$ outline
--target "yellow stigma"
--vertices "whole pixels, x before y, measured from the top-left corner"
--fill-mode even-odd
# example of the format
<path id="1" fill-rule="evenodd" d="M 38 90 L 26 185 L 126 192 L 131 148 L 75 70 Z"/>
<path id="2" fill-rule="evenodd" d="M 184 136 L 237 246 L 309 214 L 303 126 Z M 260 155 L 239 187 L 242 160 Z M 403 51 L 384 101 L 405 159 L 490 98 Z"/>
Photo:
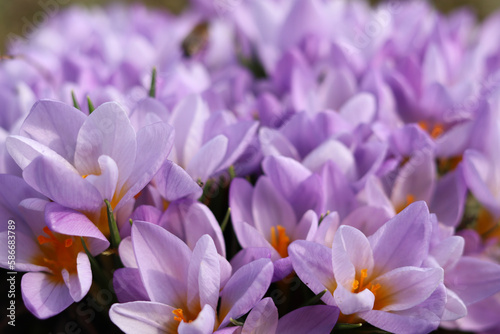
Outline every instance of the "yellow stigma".
<path id="1" fill-rule="evenodd" d="M 290 244 L 290 238 L 286 235 L 286 230 L 283 226 L 279 225 L 275 228 L 275 226 L 271 227 L 271 244 L 275 250 L 279 253 L 282 258 L 284 258 L 288 257 L 288 253 L 287 249 L 289 244 Z M 277 232 L 276 234 L 276 230 L 277 228 Z"/>
<path id="2" fill-rule="evenodd" d="M 176 309 L 171 312 L 175 315 L 174 320 L 175 320 L 179 322 L 183 321 L 189 323 L 193 321 L 191 320 L 187 321 L 183 314 L 183 310 L 181 309 Z"/>
<path id="3" fill-rule="evenodd" d="M 431 128 L 428 123 L 429 122 L 423 121 L 422 121 L 417 124 L 422 128 L 422 129 L 429 133 L 432 138 L 435 139 L 444 133 L 444 128 L 442 124 L 438 123 L 434 124 Z"/>
<path id="4" fill-rule="evenodd" d="M 406 200 L 404 204 L 396 207 L 396 213 L 399 213 L 409 205 L 415 202 L 415 196 L 411 194 L 407 194 L 406 196 Z"/>
<path id="5" fill-rule="evenodd" d="M 82 178 L 85 179 L 88 177 L 88 173 L 87 175 L 82 175 Z"/>
<path id="6" fill-rule="evenodd" d="M 376 295 L 376 291 L 380 289 L 380 284 L 374 284 L 370 282 L 367 285 L 366 279 L 368 275 L 367 269 L 362 269 L 359 276 L 359 280 L 355 279 L 353 280 L 351 292 L 356 293 L 358 293 L 366 289 L 370 290 L 375 295 Z"/>

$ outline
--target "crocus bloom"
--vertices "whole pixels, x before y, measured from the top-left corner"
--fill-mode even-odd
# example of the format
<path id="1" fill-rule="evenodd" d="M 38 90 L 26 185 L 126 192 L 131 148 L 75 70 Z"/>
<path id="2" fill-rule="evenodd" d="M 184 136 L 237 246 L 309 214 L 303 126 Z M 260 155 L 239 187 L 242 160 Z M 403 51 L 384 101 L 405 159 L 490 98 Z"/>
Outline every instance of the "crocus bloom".
<path id="1" fill-rule="evenodd" d="M 33 108 L 21 128 L 19 136 L 12 136 L 7 139 L 7 148 L 14 159 L 23 170 L 23 177 L 29 185 L 52 200 L 62 205 L 85 213 L 105 234 L 108 229 L 104 202 L 107 198 L 116 212 L 123 208 L 126 212 L 131 201 L 147 184 L 161 167 L 172 147 L 173 135 L 171 127 L 165 123 L 159 122 L 146 126 L 135 132 L 124 110 L 117 103 L 107 103 L 99 107 L 89 116 L 70 106 L 57 102 L 44 100 L 37 103 Z"/>
<path id="2" fill-rule="evenodd" d="M 92 274 L 88 257 L 84 250 L 80 237 L 84 239 L 91 254 L 96 256 L 109 247 L 109 243 L 105 237 L 87 217 L 77 211 L 62 207 L 58 204 L 49 202 L 27 186 L 23 180 L 13 176 L 5 175 L 0 175 L 1 183 L 7 187 L 1 189 L 5 192 L 8 188 L 9 193 L 3 193 L 1 197 L 3 207 L 1 214 L 3 220 L 12 219 L 16 222 L 15 229 L 17 244 L 22 246 L 16 253 L 16 270 L 29 272 L 23 276 L 21 283 L 22 295 L 26 307 L 37 317 L 43 319 L 58 314 L 74 302 L 79 301 L 87 294 L 92 283 Z M 8 236 L 7 224 L 2 224 L 0 236 L 6 245 Z M 0 260 L 1 267 L 9 268 L 7 260 L 7 251 Z"/>
<path id="3" fill-rule="evenodd" d="M 376 233 L 368 238 L 358 230 L 350 226 L 340 226 L 335 235 L 331 250 L 322 245 L 306 241 L 295 241 L 289 248 L 293 266 L 298 275 L 316 294 L 326 289 L 330 292 L 321 297 L 326 304 L 338 306 L 341 312 L 340 322 L 349 322 L 366 321 L 379 328 L 397 333 L 430 331 L 438 326 L 445 305 L 445 292 L 442 286 L 443 276 L 443 268 L 422 268 L 422 264 L 428 254 L 431 228 L 427 208 L 423 202 L 415 202 L 380 228 Z"/>
<path id="4" fill-rule="evenodd" d="M 330 334 L 338 317 L 339 311 L 337 307 L 326 305 L 318 305 L 302 307 L 293 311 L 278 319 L 278 311 L 272 299 L 268 297 L 261 300 L 252 310 L 247 317 L 242 327 L 229 327 L 215 332 L 215 334 L 247 334 L 254 333 L 285 334 L 289 333 L 304 334 L 312 333 L 319 334 Z"/>
<path id="5" fill-rule="evenodd" d="M 193 251 L 179 239 L 161 227 L 146 222 L 135 222 L 132 228 L 132 241 L 141 280 L 150 301 L 136 301 L 113 305 L 110 311 L 110 319 L 126 333 L 211 333 L 218 328 L 223 328 L 229 324 L 231 318 L 235 319 L 246 313 L 260 301 L 270 284 L 273 272 L 273 267 L 269 259 L 259 259 L 239 269 L 225 282 L 228 274 L 227 267 L 222 266 L 213 241 L 208 235 L 203 236 L 197 243 Z M 220 308 L 217 307 L 220 295 Z"/>

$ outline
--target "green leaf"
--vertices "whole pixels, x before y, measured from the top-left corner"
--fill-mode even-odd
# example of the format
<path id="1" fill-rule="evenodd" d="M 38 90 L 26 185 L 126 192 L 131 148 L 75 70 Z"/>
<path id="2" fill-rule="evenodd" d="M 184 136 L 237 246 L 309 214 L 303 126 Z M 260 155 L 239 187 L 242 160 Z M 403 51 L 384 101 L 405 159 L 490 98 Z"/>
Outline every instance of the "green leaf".
<path id="1" fill-rule="evenodd" d="M 133 225 L 133 221 L 130 217 L 129 222 L 131 227 Z"/>
<path id="2" fill-rule="evenodd" d="M 325 289 L 304 303 L 306 304 L 302 305 L 305 306 L 315 305 L 320 301 L 323 296 L 323 295 L 329 290 Z"/>
<path id="3" fill-rule="evenodd" d="M 318 226 L 330 213 L 329 209 L 326 213 L 321 215 L 319 219 Z"/>
<path id="4" fill-rule="evenodd" d="M 229 221 L 231 210 L 231 208 L 229 207 L 223 220 L 222 225 L 221 223 L 221 228 L 222 232 L 224 232 L 226 227 L 227 227 L 227 225 Z"/>
<path id="5" fill-rule="evenodd" d="M 117 249 L 121 241 L 117 225 L 112 209 L 110 202 L 106 199 L 105 198 L 105 203 L 107 207 L 107 214 L 110 233 L 111 244 L 113 248 Z"/>
<path id="6" fill-rule="evenodd" d="M 152 73 L 151 84 L 149 92 L 149 96 L 153 98 L 157 97 L 156 96 L 156 83 L 157 71 L 156 67 L 153 67 Z"/>
<path id="7" fill-rule="evenodd" d="M 362 327 L 362 323 L 351 324 L 349 323 L 337 323 L 334 328 L 337 330 L 346 330 L 353 329 L 357 328 Z"/>
<path id="8" fill-rule="evenodd" d="M 87 96 L 88 107 L 89 111 L 89 116 L 95 109 L 95 108 L 89 96 Z"/>
<path id="9" fill-rule="evenodd" d="M 244 324 L 244 323 L 239 321 L 232 318 L 230 318 L 230 321 L 233 325 L 238 326 L 243 326 Z"/>
<path id="10" fill-rule="evenodd" d="M 75 95 L 74 91 L 71 91 L 72 98 L 73 104 L 74 107 L 80 110 L 81 110 L 81 108 L 79 104 Z"/>
<path id="11" fill-rule="evenodd" d="M 232 180 L 236 177 L 236 173 L 235 170 L 234 165 L 231 165 L 228 170 L 230 178 L 230 180 Z"/>

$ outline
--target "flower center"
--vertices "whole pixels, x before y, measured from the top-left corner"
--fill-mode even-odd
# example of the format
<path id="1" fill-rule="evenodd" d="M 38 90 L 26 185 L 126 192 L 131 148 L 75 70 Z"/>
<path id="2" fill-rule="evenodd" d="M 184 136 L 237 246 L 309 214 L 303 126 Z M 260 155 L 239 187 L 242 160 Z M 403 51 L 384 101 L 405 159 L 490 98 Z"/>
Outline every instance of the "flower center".
<path id="1" fill-rule="evenodd" d="M 290 244 L 290 239 L 286 233 L 286 229 L 283 226 L 279 225 L 275 228 L 275 226 L 271 227 L 271 244 L 275 250 L 279 253 L 282 258 L 284 258 L 288 257 L 288 253 L 287 249 L 289 244 Z"/>
<path id="2" fill-rule="evenodd" d="M 37 238 L 38 242 L 41 246 L 42 254 L 35 258 L 33 262 L 35 264 L 49 268 L 52 271 L 54 280 L 58 282 L 64 281 L 63 280 L 61 272 L 64 268 L 71 274 L 77 273 L 77 263 L 76 259 L 79 252 L 83 250 L 83 246 L 78 243 L 74 243 L 72 236 L 62 240 L 59 238 L 46 226 L 42 231 L 48 236 L 40 235 Z"/>
<path id="3" fill-rule="evenodd" d="M 366 282 L 366 278 L 368 277 L 367 270 L 368 269 L 362 269 L 359 276 L 359 280 L 357 279 L 353 280 L 351 292 L 356 293 L 358 293 L 366 289 L 370 290 L 376 297 L 376 291 L 380 289 L 381 288 L 380 284 L 374 284 L 370 282 Z"/>
<path id="4" fill-rule="evenodd" d="M 179 322 L 183 321 L 187 323 L 191 323 L 193 321 L 191 320 L 187 320 L 184 315 L 183 312 L 183 310 L 179 308 L 172 311 L 173 314 L 175 315 L 174 320 L 178 321 Z"/>
<path id="5" fill-rule="evenodd" d="M 396 208 L 396 213 L 399 213 L 409 205 L 415 202 L 415 196 L 411 194 L 407 194 L 406 196 L 406 200 L 405 200 L 404 204 L 400 205 L 399 204 Z"/>
<path id="6" fill-rule="evenodd" d="M 422 121 L 417 124 L 422 128 L 422 129 L 428 132 L 433 139 L 435 139 L 444 133 L 444 126 L 438 123 L 435 124 L 431 127 L 428 122 L 424 121 Z"/>
<path id="7" fill-rule="evenodd" d="M 483 239 L 488 240 L 495 239 L 500 241 L 500 221 L 495 220 L 495 219 L 491 213 L 483 208 L 482 208 L 479 213 L 477 220 L 476 231 L 481 235 Z"/>

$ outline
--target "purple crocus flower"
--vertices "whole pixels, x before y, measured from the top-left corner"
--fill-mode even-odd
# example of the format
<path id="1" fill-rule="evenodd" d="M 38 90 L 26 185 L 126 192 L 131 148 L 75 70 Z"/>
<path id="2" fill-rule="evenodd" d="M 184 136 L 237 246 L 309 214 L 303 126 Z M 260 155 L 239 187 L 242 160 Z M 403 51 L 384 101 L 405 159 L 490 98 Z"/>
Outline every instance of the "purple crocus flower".
<path id="1" fill-rule="evenodd" d="M 149 333 L 153 332 L 180 333 L 211 333 L 218 328 L 223 328 L 229 324 L 231 318 L 236 319 L 250 310 L 260 301 L 270 284 L 273 272 L 273 267 L 269 259 L 259 259 L 244 266 L 227 279 L 227 268 L 223 266 L 212 239 L 207 235 L 199 239 L 193 251 L 182 241 L 161 227 L 146 222 L 135 222 L 132 228 L 132 240 L 140 278 L 143 284 L 149 301 L 136 301 L 112 305 L 110 312 L 110 319 L 126 333 Z M 219 295 L 220 304 L 218 309 Z"/>
<path id="2" fill-rule="evenodd" d="M 341 312 L 339 322 L 354 322 L 365 321 L 379 328 L 397 333 L 414 332 L 427 332 L 437 328 L 443 312 L 446 299 L 443 285 L 443 268 L 423 268 L 422 264 L 428 255 L 431 227 L 427 208 L 423 202 L 415 202 L 380 228 L 376 233 L 368 238 L 358 230 L 350 226 L 340 226 L 335 235 L 331 250 L 322 245 L 306 241 L 295 241 L 289 248 L 293 266 L 297 274 L 316 294 L 326 289 L 330 292 L 321 297 L 326 304 L 338 306 Z"/>
<path id="3" fill-rule="evenodd" d="M 36 104 L 21 127 L 20 136 L 12 136 L 7 139 L 7 147 L 12 157 L 23 170 L 23 177 L 29 185 L 59 204 L 85 213 L 105 233 L 108 226 L 104 208 L 104 200 L 108 198 L 113 209 L 119 214 L 119 210 L 123 208 L 125 213 L 129 210 L 133 199 L 147 184 L 163 164 L 172 146 L 173 132 L 170 126 L 162 122 L 157 122 L 135 131 L 123 109 L 117 103 L 107 103 L 99 107 L 89 117 L 72 107 L 59 102 L 44 100 Z"/>
<path id="4" fill-rule="evenodd" d="M 325 334 L 331 333 L 338 317 L 339 311 L 337 307 L 326 305 L 318 305 L 302 307 L 293 311 L 278 319 L 278 311 L 272 299 L 268 297 L 261 300 L 249 313 L 242 327 L 229 327 L 215 332 L 214 334 L 243 334 L 258 333 L 281 334 L 291 333 L 304 334 L 308 333 Z"/>
<path id="5" fill-rule="evenodd" d="M 16 270 L 29 272 L 23 276 L 21 283 L 22 295 L 25 305 L 36 317 L 43 319 L 56 315 L 65 309 L 74 302 L 80 301 L 88 292 L 92 283 L 92 274 L 88 257 L 84 250 L 80 237 L 85 241 L 90 253 L 95 256 L 108 248 L 109 242 L 91 221 L 84 215 L 74 210 L 62 207 L 58 203 L 49 202 L 29 187 L 22 179 L 7 175 L 0 175 L 1 182 L 4 186 L 1 191 L 0 200 L 2 204 L 1 215 L 3 222 L 12 219 L 15 223 L 15 229 L 17 244 L 22 246 L 16 253 Z M 6 246 L 8 234 L 7 224 L 1 224 L 0 237 Z M 5 268 L 9 268 L 6 251 L 0 260 L 0 265 Z"/>

